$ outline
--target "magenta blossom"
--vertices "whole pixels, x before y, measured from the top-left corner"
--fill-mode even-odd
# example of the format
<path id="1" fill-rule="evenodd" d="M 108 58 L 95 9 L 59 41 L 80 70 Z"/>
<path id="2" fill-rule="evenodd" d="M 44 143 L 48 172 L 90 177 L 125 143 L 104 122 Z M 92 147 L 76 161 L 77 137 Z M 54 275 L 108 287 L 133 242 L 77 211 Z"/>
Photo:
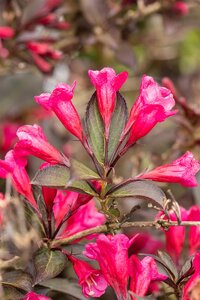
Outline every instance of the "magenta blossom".
<path id="1" fill-rule="evenodd" d="M 155 260 L 151 257 L 146 257 L 142 260 L 141 261 L 134 255 L 132 255 L 129 260 L 130 276 L 131 277 L 130 282 L 130 292 L 131 292 L 139 296 L 145 296 L 152 282 L 157 281 L 163 281 L 167 279 L 167 276 L 158 272 L 157 266 Z M 131 300 L 135 300 L 138 298 L 135 298 L 132 293 L 131 296 Z"/>
<path id="2" fill-rule="evenodd" d="M 163 182 L 170 182 L 179 183 L 184 186 L 189 187 L 193 187 L 197 186 L 197 182 L 195 177 L 196 173 L 200 170 L 200 163 L 196 160 L 191 152 L 187 151 L 184 155 L 175 160 L 170 164 L 163 165 L 158 167 L 153 170 L 138 176 L 137 178 L 144 179 L 149 179 L 154 181 Z"/>
<path id="3" fill-rule="evenodd" d="M 195 253 L 200 246 L 200 227 L 198 226 L 191 226 L 189 229 L 189 243 L 190 253 L 191 255 Z M 188 214 L 188 221 L 200 221 L 200 207 L 198 206 L 193 206 L 189 209 Z"/>
<path id="4" fill-rule="evenodd" d="M 86 262 L 78 259 L 72 256 L 69 256 L 69 259 L 72 261 L 74 270 L 79 279 L 79 283 L 82 287 L 82 291 L 84 296 L 87 297 L 99 297 L 104 294 L 108 284 L 105 279 L 100 270 L 95 269 Z"/>
<path id="5" fill-rule="evenodd" d="M 68 237 L 77 233 L 81 231 L 101 225 L 105 223 L 105 216 L 97 211 L 94 200 L 89 200 L 89 198 L 86 198 L 85 195 L 80 195 L 74 192 L 67 192 L 67 197 L 62 197 L 61 192 L 58 192 L 57 196 L 54 201 L 54 205 L 53 209 L 55 220 L 57 228 L 61 222 L 67 217 L 67 222 L 63 226 L 58 234 L 58 238 L 63 238 Z M 80 197 L 83 196 L 84 198 Z M 86 202 L 86 204 L 83 203 Z M 86 237 L 89 238 L 91 237 Z"/>
<path id="6" fill-rule="evenodd" d="M 27 125 L 20 127 L 17 131 L 17 135 L 19 139 L 19 140 L 15 146 L 15 149 L 21 153 L 25 155 L 33 155 L 43 160 L 53 164 L 64 164 L 68 166 L 69 166 L 69 162 L 68 158 L 63 155 L 48 142 L 46 136 L 45 136 L 41 127 L 35 124 L 36 125 Z"/>
<path id="7" fill-rule="evenodd" d="M 50 298 L 39 294 L 37 294 L 33 292 L 30 292 L 26 294 L 25 298 L 22 299 L 24 300 L 51 300 Z"/>
<path id="8" fill-rule="evenodd" d="M 142 81 L 140 88 L 140 93 L 130 112 L 130 115 L 122 136 L 123 136 L 130 132 L 129 138 L 127 143 L 127 147 L 133 144 L 140 138 L 147 134 L 158 122 L 162 122 L 167 118 L 175 114 L 177 112 L 172 110 L 175 104 L 171 91 L 163 87 L 161 87 L 154 81 L 152 77 L 144 75 Z"/>
<path id="9" fill-rule="evenodd" d="M 9 122 L 9 121 L 7 122 L 2 122 L 0 125 L 0 135 L 1 133 L 0 149 L 4 152 L 6 152 L 10 150 L 16 141 L 17 139 L 16 133 L 18 128 L 19 128 L 19 124 L 13 122 Z"/>
<path id="10" fill-rule="evenodd" d="M 90 79 L 96 90 L 99 109 L 101 115 L 103 119 L 105 124 L 106 132 L 108 135 L 108 132 L 112 115 L 113 112 L 115 107 L 116 98 L 116 94 L 122 86 L 126 80 L 128 76 L 128 72 L 123 72 L 117 75 L 113 69 L 107 67 L 99 71 L 95 71 L 89 70 L 88 72 Z"/>
<path id="11" fill-rule="evenodd" d="M 10 150 L 6 155 L 4 160 L 0 160 L 0 177 L 3 178 L 7 178 L 9 175 L 12 180 L 12 183 L 16 190 L 22 195 L 29 200 L 29 201 L 32 205 L 36 207 L 37 206 L 33 195 L 29 177 L 25 169 L 27 162 L 26 158 L 22 157 L 19 156 L 19 153 L 15 153 L 15 151 L 14 150 Z"/>
<path id="12" fill-rule="evenodd" d="M 45 109 L 53 111 L 66 128 L 66 129 L 74 135 L 79 139 L 82 140 L 82 127 L 80 118 L 71 100 L 72 99 L 75 86 L 75 81 L 72 86 L 62 83 L 64 84 L 58 84 L 51 94 L 49 93 L 44 93 L 39 96 L 35 97 L 36 102 L 43 106 Z"/>
<path id="13" fill-rule="evenodd" d="M 14 31 L 11 27 L 7 26 L 0 26 L 0 38 L 5 39 L 9 39 L 13 37 L 14 35 Z"/>
<path id="14" fill-rule="evenodd" d="M 166 248 L 169 254 L 173 257 L 176 262 L 178 262 L 180 255 L 182 251 L 185 239 L 185 227 L 183 226 L 172 226 L 166 231 L 164 231 L 166 239 Z M 182 221 L 186 221 L 188 218 L 188 213 L 185 209 L 181 207 L 181 219 Z M 173 221 L 177 221 L 177 218 L 174 212 L 170 210 L 169 214 L 170 220 Z M 165 220 L 166 219 L 167 220 L 168 218 L 161 212 L 159 212 L 156 218 L 158 219 L 161 218 Z"/>
<path id="15" fill-rule="evenodd" d="M 88 257 L 98 261 L 101 271 L 109 285 L 115 290 L 115 292 L 119 299 L 126 299 L 127 295 L 127 289 L 129 277 L 129 266 L 128 249 L 135 239 L 135 237 L 129 241 L 129 238 L 123 234 L 116 234 L 115 236 L 102 234 L 97 237 L 96 243 L 87 244 L 84 253 Z"/>

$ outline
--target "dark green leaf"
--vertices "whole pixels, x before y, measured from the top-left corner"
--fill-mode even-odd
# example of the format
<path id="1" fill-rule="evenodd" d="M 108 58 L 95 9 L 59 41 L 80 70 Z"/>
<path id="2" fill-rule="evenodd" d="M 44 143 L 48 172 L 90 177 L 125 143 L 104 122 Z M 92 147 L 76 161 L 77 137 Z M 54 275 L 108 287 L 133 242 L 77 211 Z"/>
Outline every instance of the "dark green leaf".
<path id="1" fill-rule="evenodd" d="M 74 191 L 81 193 L 86 194 L 93 196 L 98 196 L 98 195 L 90 186 L 87 182 L 87 181 L 80 180 L 76 181 L 77 180 L 69 182 L 68 181 L 68 186 L 67 184 L 66 189 Z"/>
<path id="2" fill-rule="evenodd" d="M 108 162 L 111 163 L 115 158 L 117 153 L 115 153 L 116 151 L 117 146 L 119 142 L 120 137 L 123 130 L 128 117 L 128 111 L 126 103 L 124 99 L 120 93 L 118 91 L 117 95 L 117 99 L 115 109 L 111 120 L 109 136 L 108 151 Z"/>
<path id="3" fill-rule="evenodd" d="M 164 193 L 161 189 L 151 182 L 149 181 L 141 180 L 137 180 L 133 181 L 131 180 L 122 183 L 116 186 L 111 188 L 107 193 L 106 195 L 110 197 L 117 198 L 121 198 L 130 197 L 149 201 L 150 202 L 154 202 L 152 203 L 159 206 L 163 209 L 166 197 Z"/>
<path id="4" fill-rule="evenodd" d="M 21 270 L 12 270 L 12 271 L 4 273 L 2 276 L 2 284 L 8 286 L 6 287 L 11 287 L 23 290 L 27 292 L 31 290 L 33 281 L 32 277 L 27 273 L 26 273 Z"/>
<path id="5" fill-rule="evenodd" d="M 70 295 L 76 298 L 77 299 L 84 300 L 86 299 L 82 294 L 80 286 L 79 287 L 77 283 L 61 278 L 54 278 L 41 283 L 39 284 L 41 285 L 49 288 L 53 290 L 61 292 L 65 294 Z"/>
<path id="6" fill-rule="evenodd" d="M 34 257 L 34 263 L 36 271 L 36 282 L 34 283 L 40 283 L 40 282 L 57 276 L 64 268 L 66 264 L 66 259 L 65 255 L 58 251 L 57 250 L 53 251 L 45 247 L 43 247 L 37 251 Z"/>
<path id="7" fill-rule="evenodd" d="M 43 186 L 63 188 L 65 187 L 70 177 L 70 172 L 68 168 L 64 166 L 59 165 L 55 165 L 53 166 L 49 166 L 38 171 L 33 179 L 31 183 L 36 185 Z"/>
<path id="8" fill-rule="evenodd" d="M 85 180 L 94 179 L 99 179 L 99 175 L 95 172 L 80 162 L 75 160 L 72 160 L 71 165 L 72 163 L 72 168 L 71 166 L 72 172 L 72 177 L 76 179 L 87 179 Z"/>
<path id="9" fill-rule="evenodd" d="M 193 256 L 189 258 L 184 264 L 179 274 L 179 276 L 182 280 L 183 279 L 187 277 L 190 276 L 194 273 L 193 260 L 194 257 Z"/>
<path id="10" fill-rule="evenodd" d="M 98 162 L 102 165 L 103 165 L 105 156 L 105 150 L 104 129 L 104 124 L 98 108 L 98 105 L 96 97 L 96 91 L 91 98 L 88 104 L 86 114 L 86 130 L 89 144 Z"/>
<path id="11" fill-rule="evenodd" d="M 162 251 L 158 251 L 158 255 L 164 264 L 171 272 L 172 273 L 174 274 L 174 279 L 177 280 L 178 278 L 178 272 L 176 267 L 172 259 L 171 258 L 166 252 Z"/>
<path id="12" fill-rule="evenodd" d="M 20 300 L 24 299 L 25 295 L 25 293 L 24 293 L 20 290 L 18 290 L 18 289 L 11 286 L 5 285 L 3 283 L 3 300 Z"/>

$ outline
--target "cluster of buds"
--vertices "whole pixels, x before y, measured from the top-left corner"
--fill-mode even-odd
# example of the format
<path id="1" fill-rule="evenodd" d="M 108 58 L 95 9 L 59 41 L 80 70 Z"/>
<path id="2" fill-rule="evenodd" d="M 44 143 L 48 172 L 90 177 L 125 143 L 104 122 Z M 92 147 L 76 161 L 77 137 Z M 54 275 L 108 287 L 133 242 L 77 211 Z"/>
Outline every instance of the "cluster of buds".
<path id="1" fill-rule="evenodd" d="M 55 114 L 68 131 L 79 140 L 94 163 L 95 171 L 71 157 L 66 156 L 49 143 L 41 127 L 37 125 L 29 125 L 21 126 L 17 131 L 18 140 L 14 146 L 6 155 L 4 160 L 0 160 L 0 177 L 5 178 L 9 177 L 17 192 L 22 195 L 30 210 L 36 214 L 41 225 L 42 246 L 35 253 L 33 259 L 35 266 L 42 260 L 45 264 L 46 257 L 52 257 L 56 256 L 59 261 L 59 267 L 52 265 L 48 258 L 44 273 L 36 275 L 32 280 L 32 287 L 45 279 L 57 276 L 65 266 L 66 258 L 72 262 L 84 295 L 89 296 L 100 297 L 109 285 L 113 288 L 119 300 L 136 300 L 135 295 L 144 296 L 153 289 L 153 283 L 157 281 L 170 281 L 166 275 L 158 272 L 156 262 L 153 258 L 148 256 L 140 261 L 136 255 L 128 256 L 129 247 L 137 242 L 137 235 L 131 240 L 124 234 L 113 234 L 111 225 L 115 223 L 115 229 L 120 229 L 121 216 L 113 209 L 115 200 L 119 198 L 136 198 L 153 203 L 155 208 L 161 211 L 159 217 L 163 222 L 165 214 L 174 221 L 174 212 L 180 223 L 182 214 L 176 209 L 171 215 L 167 205 L 169 201 L 161 189 L 156 186 L 152 181 L 178 183 L 187 187 L 197 186 L 195 175 L 200 169 L 200 163 L 194 158 L 192 153 L 187 152 L 172 162 L 141 174 L 133 178 L 129 178 L 117 184 L 113 183 L 112 173 L 116 163 L 138 140 L 146 135 L 159 123 L 176 114 L 174 98 L 170 90 L 159 86 L 152 77 L 143 75 L 139 94 L 130 111 L 129 116 L 126 102 L 119 90 L 126 81 L 128 73 L 124 72 L 117 75 L 113 69 L 105 68 L 99 71 L 89 71 L 89 78 L 96 89 L 87 106 L 85 118 L 83 123 L 72 101 L 76 84 L 75 81 L 72 86 L 62 83 L 57 85 L 51 93 L 44 93 L 35 97 L 36 102 Z M 98 262 L 100 269 L 94 269 L 90 264 L 80 260 L 74 255 L 62 247 L 62 245 L 79 242 L 83 237 L 90 239 L 96 238 L 96 242 L 87 244 L 84 253 L 89 258 Z M 31 183 L 26 171 L 27 159 L 31 155 L 44 161 Z M 180 254 L 184 232 L 177 226 L 178 235 L 181 236 L 180 245 L 176 245 L 175 254 Z M 29 292 L 24 299 L 49 299 L 42 296 Z M 197 219 L 192 207 L 187 216 L 187 220 Z M 192 252 L 197 250 L 199 242 L 195 241 L 192 233 Z M 41 187 L 39 194 L 33 193 L 32 184 Z M 97 235 L 105 231 L 110 234 Z M 172 235 L 173 229 L 165 234 Z M 183 283 L 183 275 L 179 281 Z M 95 206 L 97 202 L 99 209 Z"/>
<path id="2" fill-rule="evenodd" d="M 27 63 L 34 64 L 44 73 L 52 71 L 53 65 L 53 61 L 62 59 L 62 52 L 55 48 L 55 43 L 59 38 L 61 31 L 70 29 L 70 23 L 64 20 L 63 16 L 61 15 L 59 11 L 54 11 L 62 4 L 62 0 L 55 0 L 53 1 L 46 1 L 35 3 L 33 1 L 26 5 L 23 10 L 15 14 L 15 9 L 12 13 L 14 20 L 5 20 L 6 26 L 4 24 L 0 26 L 0 58 L 4 59 L 13 55 L 22 59 L 23 62 Z M 22 55 L 19 53 L 25 53 Z"/>

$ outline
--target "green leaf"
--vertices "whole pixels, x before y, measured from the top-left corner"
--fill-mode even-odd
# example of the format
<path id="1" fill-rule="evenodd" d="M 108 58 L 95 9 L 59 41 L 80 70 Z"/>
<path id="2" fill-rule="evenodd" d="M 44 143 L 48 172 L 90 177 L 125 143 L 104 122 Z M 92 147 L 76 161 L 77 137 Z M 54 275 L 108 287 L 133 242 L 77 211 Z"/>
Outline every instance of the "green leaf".
<path id="1" fill-rule="evenodd" d="M 38 171 L 33 179 L 31 183 L 37 185 L 41 186 L 45 186 L 59 188 L 64 188 L 66 185 L 70 177 L 70 172 L 68 168 L 64 166 L 60 165 L 52 165 L 54 166 L 49 166 Z"/>
<path id="2" fill-rule="evenodd" d="M 98 196 L 98 195 L 90 186 L 87 182 L 88 181 L 80 180 L 75 181 L 77 180 L 69 182 L 68 181 L 68 186 L 67 184 L 66 189 L 78 192 L 83 194 L 87 194 L 93 196 Z"/>
<path id="3" fill-rule="evenodd" d="M 174 281 L 178 279 L 178 272 L 176 267 L 172 259 L 166 252 L 162 251 L 158 251 L 158 255 L 163 263 L 166 267 L 167 268 L 169 269 L 174 276 Z"/>
<path id="4" fill-rule="evenodd" d="M 89 144 L 97 160 L 100 164 L 101 165 L 103 165 L 105 156 L 105 150 L 104 129 L 104 124 L 102 118 L 100 114 L 96 97 L 96 91 L 92 96 L 88 104 L 86 112 L 86 123 L 85 121 L 86 126 L 86 130 Z"/>
<path id="5" fill-rule="evenodd" d="M 75 160 L 72 160 L 71 165 L 72 163 L 72 168 L 71 166 L 72 172 L 72 177 L 76 178 L 77 179 L 87 179 L 85 180 L 94 179 L 99 179 L 99 175 L 95 172 L 80 162 Z"/>
<path id="6" fill-rule="evenodd" d="M 55 278 L 44 282 L 40 283 L 40 285 L 44 286 L 56 291 L 61 292 L 65 294 L 69 295 L 76 298 L 77 299 L 83 300 L 87 299 L 82 295 L 82 292 L 80 286 L 76 283 L 63 278 Z"/>
<path id="7" fill-rule="evenodd" d="M 158 205 L 162 208 L 164 207 L 166 197 L 163 191 L 158 187 L 154 184 L 148 181 L 142 180 L 127 180 L 127 181 L 120 184 L 116 186 L 111 188 L 107 193 L 106 196 L 108 196 L 114 198 L 124 198 L 128 197 L 131 198 L 135 198 L 150 201 L 148 202 L 153 202 L 153 204 Z"/>
<path id="8" fill-rule="evenodd" d="M 16 288 L 9 286 L 3 284 L 2 287 L 3 285 L 3 300 L 20 300 L 24 299 L 25 295 L 26 294 Z"/>
<path id="9" fill-rule="evenodd" d="M 33 280 L 29 273 L 24 272 L 21 270 L 12 270 L 12 271 L 4 273 L 2 276 L 2 282 L 1 280 L 2 285 L 13 288 L 16 288 L 27 292 L 31 290 L 32 288 Z"/>
<path id="10" fill-rule="evenodd" d="M 108 151 L 108 162 L 111 163 L 115 158 L 118 152 L 116 148 L 117 148 L 121 134 L 124 128 L 127 121 L 128 115 L 128 111 L 127 106 L 125 100 L 119 92 L 118 91 L 115 109 L 111 120 L 109 136 Z"/>
<path id="11" fill-rule="evenodd" d="M 64 254 L 57 250 L 53 251 L 45 247 L 43 247 L 36 252 L 34 258 L 34 263 L 36 271 L 36 282 L 34 283 L 40 283 L 40 282 L 57 276 L 64 268 L 66 264 L 66 258 Z"/>

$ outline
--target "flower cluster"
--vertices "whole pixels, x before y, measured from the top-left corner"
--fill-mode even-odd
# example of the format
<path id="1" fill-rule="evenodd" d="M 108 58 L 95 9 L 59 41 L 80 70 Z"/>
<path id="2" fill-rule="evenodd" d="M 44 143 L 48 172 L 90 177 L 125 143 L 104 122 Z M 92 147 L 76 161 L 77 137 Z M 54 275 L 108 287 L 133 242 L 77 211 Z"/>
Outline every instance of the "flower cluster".
<path id="1" fill-rule="evenodd" d="M 137 235 L 130 239 L 125 235 L 121 233 L 113 235 L 113 229 L 120 229 L 121 216 L 115 208 L 114 198 L 136 198 L 153 201 L 161 211 L 157 217 L 161 221 L 165 219 L 167 197 L 152 181 L 178 183 L 187 187 L 193 187 L 197 185 L 195 175 L 200 169 L 200 164 L 194 157 L 192 153 L 187 152 L 172 162 L 124 181 L 116 185 L 110 174 L 119 158 L 141 138 L 151 131 L 157 124 L 176 114 L 174 98 L 170 90 L 158 85 L 152 77 L 143 75 L 139 94 L 130 111 L 129 117 L 126 103 L 119 91 L 127 79 L 129 73 L 123 72 L 117 75 L 112 68 L 105 68 L 99 71 L 89 71 L 89 77 L 96 90 L 88 104 L 84 125 L 72 101 L 76 84 L 75 81 L 71 86 L 64 83 L 58 84 L 51 93 L 44 93 L 35 97 L 35 101 L 47 110 L 55 114 L 67 130 L 79 140 L 94 163 L 95 171 L 61 152 L 50 144 L 41 127 L 37 125 L 25 125 L 18 128 L 16 134 L 18 139 L 13 149 L 8 151 L 4 160 L 0 160 L 0 178 L 10 178 L 13 186 L 16 190 L 27 202 L 27 206 L 37 215 L 42 227 L 42 242 L 48 251 L 60 251 L 60 255 L 65 255 L 72 263 L 85 296 L 100 297 L 105 291 L 108 286 L 112 287 L 119 300 L 136 300 L 136 295 L 143 296 L 152 291 L 155 282 L 167 280 L 167 275 L 158 271 L 156 261 L 148 255 L 141 260 L 134 254 L 129 257 L 129 247 L 137 243 Z M 183 245 L 185 233 L 185 228 L 181 226 L 175 226 L 165 232 L 168 252 L 176 259 L 180 256 Z M 95 268 L 87 262 L 81 260 L 72 253 L 68 253 L 66 249 L 62 249 L 62 245 L 69 242 L 78 243 L 85 236 L 86 240 L 96 238 L 96 241 L 86 245 L 84 253 L 86 257 L 97 262 L 100 268 Z M 31 183 L 41 187 L 38 198 L 37 193 L 33 193 L 32 186 L 26 170 L 27 161 L 30 154 L 44 161 Z M 194 253 L 200 245 L 199 240 L 199 228 L 191 227 L 189 233 L 190 254 Z M 200 220 L 200 208 L 193 207 L 188 211 L 181 209 L 182 220 Z M 42 53 L 53 54 L 46 44 L 42 49 L 36 44 L 29 44 L 30 50 L 36 49 Z M 31 292 L 26 295 L 24 299 L 49 299 Z M 194 262 L 195 278 L 199 276 L 197 257 Z M 166 211 L 173 222 L 176 219 L 175 211 Z M 191 290 L 191 283 L 187 285 L 185 295 Z M 98 234 L 106 231 L 109 234 Z M 114 223 L 115 227 L 109 227 Z M 95 232 L 96 227 L 100 230 Z M 56 270 L 55 274 L 60 273 Z"/>

